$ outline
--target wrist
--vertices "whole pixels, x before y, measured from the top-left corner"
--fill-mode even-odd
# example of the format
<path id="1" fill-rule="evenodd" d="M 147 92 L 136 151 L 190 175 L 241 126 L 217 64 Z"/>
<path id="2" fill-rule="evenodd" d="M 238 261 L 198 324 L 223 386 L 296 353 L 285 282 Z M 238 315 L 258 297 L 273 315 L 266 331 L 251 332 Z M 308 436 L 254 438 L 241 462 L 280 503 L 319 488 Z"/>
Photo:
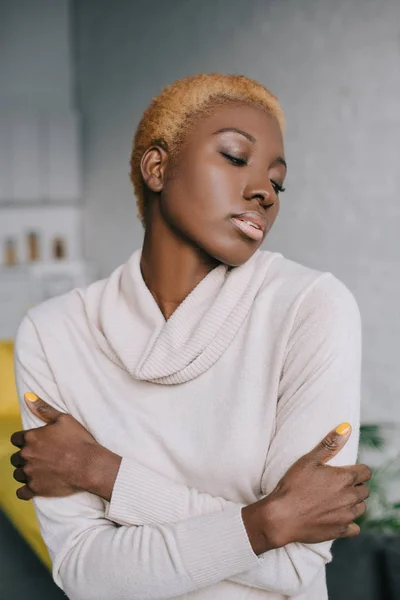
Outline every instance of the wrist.
<path id="1" fill-rule="evenodd" d="M 290 514 L 286 514 L 285 504 L 282 497 L 272 494 L 263 499 L 260 504 L 260 511 L 261 515 L 260 519 L 262 526 L 263 534 L 267 544 L 271 549 L 285 546 L 292 541 L 288 533 L 288 525 L 290 522 Z"/>
<path id="2" fill-rule="evenodd" d="M 271 539 L 266 536 L 265 517 L 262 505 L 257 502 L 242 508 L 242 518 L 250 543 L 255 554 L 259 555 L 274 548 L 274 546 Z"/>
<path id="3" fill-rule="evenodd" d="M 96 444 L 89 449 L 86 463 L 86 467 L 84 475 L 84 485 L 83 489 L 108 501 L 111 499 L 112 492 L 122 459 L 123 458 L 103 446 Z"/>

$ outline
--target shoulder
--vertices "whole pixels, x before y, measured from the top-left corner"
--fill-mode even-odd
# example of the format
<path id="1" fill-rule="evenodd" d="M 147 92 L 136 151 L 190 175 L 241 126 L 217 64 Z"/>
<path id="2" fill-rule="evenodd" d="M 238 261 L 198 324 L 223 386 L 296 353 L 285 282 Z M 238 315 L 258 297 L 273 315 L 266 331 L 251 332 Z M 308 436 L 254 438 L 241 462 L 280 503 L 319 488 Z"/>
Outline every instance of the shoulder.
<path id="1" fill-rule="evenodd" d="M 29 309 L 22 320 L 17 330 L 14 343 L 16 354 L 36 347 L 37 351 L 42 351 L 48 339 L 61 344 L 75 332 L 87 328 L 87 320 L 85 300 L 88 294 L 100 294 L 106 280 L 99 280 L 84 288 L 76 288 L 65 294 L 48 299 Z"/>
<path id="2" fill-rule="evenodd" d="M 309 323 L 316 321 L 332 326 L 349 322 L 354 326 L 360 323 L 360 310 L 354 294 L 346 284 L 329 271 L 321 271 L 286 258 L 279 253 L 266 252 L 262 260 L 272 260 L 263 286 L 262 293 L 273 293 L 276 306 L 287 306 L 287 312 L 292 318 L 294 327 L 298 326 L 305 321 Z"/>

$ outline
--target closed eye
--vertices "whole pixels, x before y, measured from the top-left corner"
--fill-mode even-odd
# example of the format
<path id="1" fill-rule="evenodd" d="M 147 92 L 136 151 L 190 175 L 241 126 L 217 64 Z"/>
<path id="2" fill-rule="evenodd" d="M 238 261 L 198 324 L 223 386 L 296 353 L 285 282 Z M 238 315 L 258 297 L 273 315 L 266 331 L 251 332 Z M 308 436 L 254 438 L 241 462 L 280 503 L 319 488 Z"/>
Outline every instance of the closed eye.
<path id="1" fill-rule="evenodd" d="M 246 160 L 238 157 L 233 156 L 223 152 L 219 153 L 232 164 L 240 167 L 244 166 L 248 164 Z M 285 188 L 272 179 L 271 183 L 273 187 L 276 194 L 277 194 L 281 193 L 285 191 Z"/>
<path id="2" fill-rule="evenodd" d="M 223 152 L 221 152 L 221 155 L 225 158 L 232 164 L 236 166 L 243 166 L 247 165 L 247 161 L 244 159 L 227 154 Z"/>
<path id="3" fill-rule="evenodd" d="M 271 183 L 273 187 L 276 194 L 277 194 L 281 193 L 285 191 L 285 188 L 283 187 L 273 180 L 271 180 Z"/>

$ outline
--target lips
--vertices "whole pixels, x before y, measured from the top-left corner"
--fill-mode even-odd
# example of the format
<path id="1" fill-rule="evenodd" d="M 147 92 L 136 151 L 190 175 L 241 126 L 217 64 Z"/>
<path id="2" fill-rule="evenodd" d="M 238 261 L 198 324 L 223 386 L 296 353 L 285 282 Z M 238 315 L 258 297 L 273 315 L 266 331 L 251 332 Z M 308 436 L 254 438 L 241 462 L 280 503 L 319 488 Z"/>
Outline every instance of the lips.
<path id="1" fill-rule="evenodd" d="M 266 220 L 260 214 L 253 212 L 248 212 L 237 215 L 231 217 L 232 223 L 244 234 L 249 238 L 258 242 L 262 241 L 266 227 Z"/>
<path id="2" fill-rule="evenodd" d="M 267 222 L 265 217 L 259 213 L 255 211 L 248 211 L 243 213 L 235 215 L 231 215 L 233 219 L 238 219 L 244 222 L 248 222 L 252 224 L 255 228 L 260 230 L 263 232 L 265 231 L 267 226 Z"/>

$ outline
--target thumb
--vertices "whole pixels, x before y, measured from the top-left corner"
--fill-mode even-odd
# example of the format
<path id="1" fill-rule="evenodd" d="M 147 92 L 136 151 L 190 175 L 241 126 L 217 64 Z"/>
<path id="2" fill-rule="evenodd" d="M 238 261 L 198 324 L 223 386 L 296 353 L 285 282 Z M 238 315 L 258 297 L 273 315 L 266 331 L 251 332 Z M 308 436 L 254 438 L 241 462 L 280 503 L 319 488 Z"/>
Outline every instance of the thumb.
<path id="1" fill-rule="evenodd" d="M 308 455 L 313 462 L 321 463 L 325 463 L 335 456 L 343 447 L 347 443 L 352 431 L 351 425 L 345 421 L 335 429 L 328 433 L 323 439 Z"/>
<path id="2" fill-rule="evenodd" d="M 28 392 L 24 394 L 24 398 L 28 407 L 33 414 L 43 421 L 49 424 L 55 422 L 62 413 L 47 403 L 32 392 Z"/>

